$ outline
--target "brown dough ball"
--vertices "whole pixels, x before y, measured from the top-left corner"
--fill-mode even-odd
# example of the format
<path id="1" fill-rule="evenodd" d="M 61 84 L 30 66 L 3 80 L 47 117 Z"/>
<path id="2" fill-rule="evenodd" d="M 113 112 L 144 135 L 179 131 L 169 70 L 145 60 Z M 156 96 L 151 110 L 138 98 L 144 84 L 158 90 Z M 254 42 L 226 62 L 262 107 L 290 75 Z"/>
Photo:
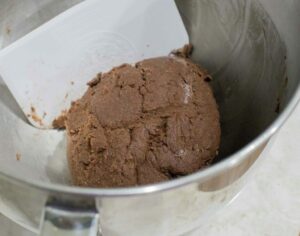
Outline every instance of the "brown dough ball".
<path id="1" fill-rule="evenodd" d="M 81 186 L 98 187 L 119 187 L 140 185 L 154 183 L 167 180 L 192 173 L 210 164 L 215 156 L 219 147 L 220 139 L 220 126 L 218 109 L 211 89 L 208 83 L 209 76 L 206 71 L 200 68 L 187 59 L 172 57 L 161 57 L 142 61 L 133 66 L 125 64 L 99 76 L 89 83 L 90 87 L 82 98 L 73 103 L 67 115 L 66 122 L 68 137 L 68 160 L 74 184 Z"/>

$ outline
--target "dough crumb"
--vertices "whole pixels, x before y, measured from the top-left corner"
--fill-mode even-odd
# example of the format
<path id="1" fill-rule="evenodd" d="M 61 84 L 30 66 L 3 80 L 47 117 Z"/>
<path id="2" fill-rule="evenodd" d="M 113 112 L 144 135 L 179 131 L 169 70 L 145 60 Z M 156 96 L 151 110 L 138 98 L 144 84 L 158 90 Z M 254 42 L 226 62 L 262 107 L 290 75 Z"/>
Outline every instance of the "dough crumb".
<path id="1" fill-rule="evenodd" d="M 16 160 L 19 161 L 21 160 L 21 154 L 20 153 L 16 153 Z"/>

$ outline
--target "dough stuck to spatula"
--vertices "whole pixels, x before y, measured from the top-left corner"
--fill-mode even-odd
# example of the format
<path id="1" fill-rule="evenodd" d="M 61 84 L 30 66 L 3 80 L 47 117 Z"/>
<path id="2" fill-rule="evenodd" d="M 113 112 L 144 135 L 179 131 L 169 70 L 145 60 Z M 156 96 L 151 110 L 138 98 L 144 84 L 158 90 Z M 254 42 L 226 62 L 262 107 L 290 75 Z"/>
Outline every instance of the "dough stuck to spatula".
<path id="1" fill-rule="evenodd" d="M 206 71 L 194 64 L 188 59 L 176 57 L 162 57 L 141 61 L 134 65 L 125 64 L 115 68 L 104 74 L 100 74 L 89 83 L 89 88 L 82 98 L 74 102 L 67 113 L 65 123 L 68 136 L 68 160 L 74 185 L 94 187 L 122 187 L 148 184 L 165 181 L 192 173 L 209 165 L 216 155 L 220 142 L 220 132 L 219 114 L 216 102 L 209 84 L 211 78 Z"/>

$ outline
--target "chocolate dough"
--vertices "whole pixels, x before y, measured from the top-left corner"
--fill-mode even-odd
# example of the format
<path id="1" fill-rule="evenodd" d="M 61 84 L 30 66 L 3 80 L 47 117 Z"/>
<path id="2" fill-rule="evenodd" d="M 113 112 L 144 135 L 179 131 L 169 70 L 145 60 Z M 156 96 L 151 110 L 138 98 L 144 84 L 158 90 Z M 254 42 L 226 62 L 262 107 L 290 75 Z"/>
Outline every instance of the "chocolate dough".
<path id="1" fill-rule="evenodd" d="M 142 61 L 133 66 L 128 64 L 121 65 L 104 74 L 100 74 L 89 83 L 89 88 L 82 98 L 73 103 L 67 114 L 65 123 L 68 136 L 68 160 L 74 184 L 79 186 L 100 187 L 119 187 L 141 185 L 164 181 L 192 173 L 209 165 L 215 156 L 219 147 L 220 139 L 220 129 L 218 108 L 208 82 L 211 78 L 206 71 L 194 64 L 188 59 L 176 57 L 161 57 Z"/>

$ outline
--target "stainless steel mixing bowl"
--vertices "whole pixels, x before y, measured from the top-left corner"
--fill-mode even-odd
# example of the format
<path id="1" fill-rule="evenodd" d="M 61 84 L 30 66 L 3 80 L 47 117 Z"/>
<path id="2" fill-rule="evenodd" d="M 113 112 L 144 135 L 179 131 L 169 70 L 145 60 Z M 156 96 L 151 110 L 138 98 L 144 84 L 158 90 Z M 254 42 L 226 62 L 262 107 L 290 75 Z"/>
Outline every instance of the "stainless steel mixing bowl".
<path id="1" fill-rule="evenodd" d="M 222 120 L 222 142 L 220 154 L 213 166 L 197 173 L 168 182 L 141 187 L 118 189 L 99 189 L 74 187 L 69 184 L 64 155 L 64 134 L 52 131 L 42 133 L 28 124 L 4 84 L 0 82 L 0 212 L 32 231 L 46 235 L 70 235 L 76 231 L 78 235 L 96 235 L 97 230 L 105 235 L 179 235 L 187 232 L 206 222 L 215 212 L 234 198 L 245 184 L 251 173 L 255 171 L 254 164 L 269 141 L 292 112 L 300 97 L 300 68 L 297 64 L 300 60 L 300 1 L 290 0 L 176 0 L 177 5 L 190 37 L 190 41 L 195 45 L 193 60 L 203 65 L 213 74 L 214 80 L 212 84 L 219 104 Z M 4 47 L 69 7 L 81 0 L 0 0 L 0 47 Z"/>

